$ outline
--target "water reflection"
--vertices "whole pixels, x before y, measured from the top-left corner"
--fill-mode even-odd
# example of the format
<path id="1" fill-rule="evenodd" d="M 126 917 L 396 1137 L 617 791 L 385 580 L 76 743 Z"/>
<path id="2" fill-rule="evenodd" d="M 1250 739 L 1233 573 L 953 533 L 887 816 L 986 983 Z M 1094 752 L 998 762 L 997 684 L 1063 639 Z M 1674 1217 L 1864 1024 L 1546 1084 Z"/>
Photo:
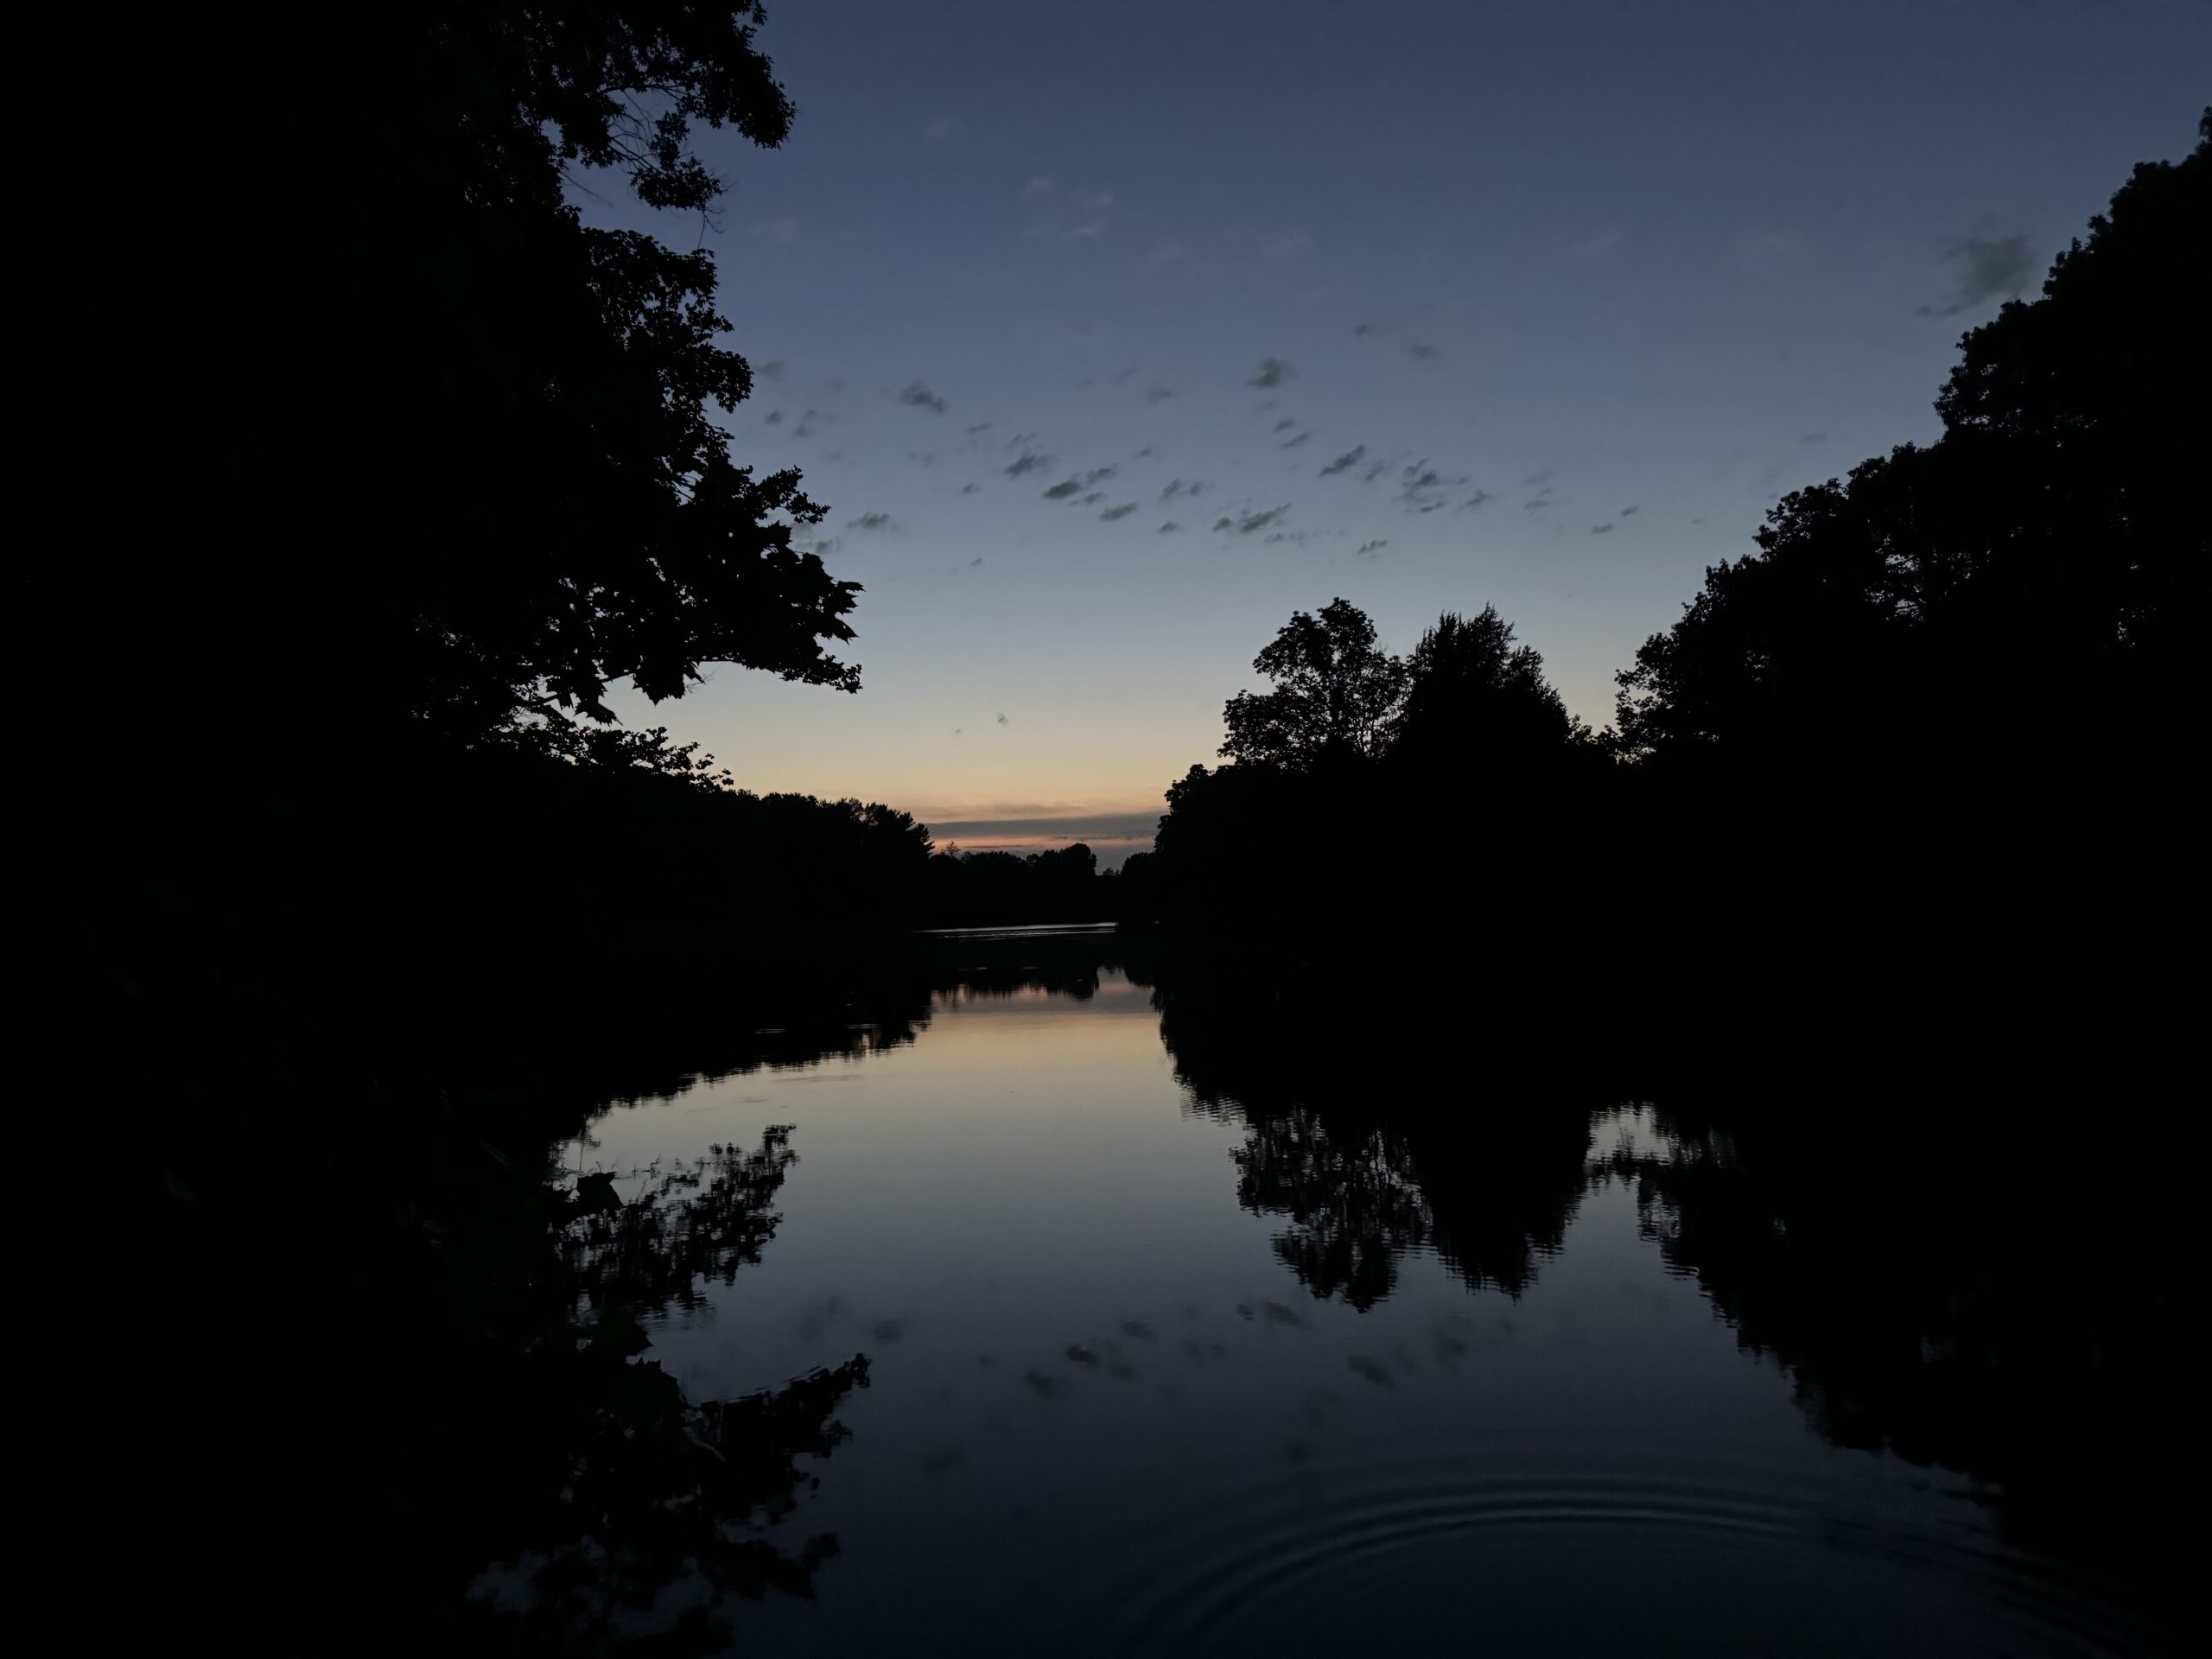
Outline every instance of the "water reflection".
<path id="1" fill-rule="evenodd" d="M 1274 1248 L 1312 1293 L 1364 1309 L 1389 1296 L 1408 1253 L 1432 1251 L 1469 1285 L 1519 1296 L 1560 1242 L 1583 1188 L 1595 1086 L 1541 1046 L 1529 1052 L 1527 1029 L 1481 1053 L 1459 1033 L 1478 1019 L 1474 1010 L 1426 1007 L 1414 996 L 1362 1007 L 1353 1018 L 1283 985 L 1219 966 L 1148 967 L 1165 1047 L 1198 1109 L 1243 1124 L 1248 1142 L 1237 1156 L 1239 1200 L 1249 1209 L 1288 1218 Z"/>
<path id="2" fill-rule="evenodd" d="M 671 1170 L 685 1135 L 723 1135 L 698 1188 L 656 1188 L 662 1205 L 721 1197 L 665 1224 L 606 1210 L 569 1268 L 575 1284 L 623 1287 L 579 1318 L 609 1350 L 643 1341 L 682 1398 L 709 1401 L 864 1350 L 794 1395 L 767 1480 L 700 1501 L 779 1565 L 676 1573 L 645 1599 L 690 1618 L 773 1581 L 822 1599 L 769 1599 L 743 1617 L 761 1645 L 795 1654 L 921 1646 L 965 1651 L 1235 1651 L 1462 1640 L 1472 1620 L 1503 1647 L 2065 1651 L 2156 1647 L 2147 1619 L 2179 1547 L 2150 1516 L 2177 1437 L 2186 1241 L 2162 1222 L 2172 1255 L 2113 1274 L 2109 1241 L 2146 1235 L 2113 1158 L 2094 1168 L 2060 1142 L 1992 1135 L 1956 1071 L 1870 1094 L 1848 1055 L 1827 1050 L 1792 1091 L 1742 1089 L 1728 1069 L 1655 1071 L 1526 1009 L 1455 1007 L 1446 976 L 1401 963 L 1365 976 L 1156 958 L 1106 938 L 936 941 L 864 1027 L 823 1017 L 818 1065 L 792 1067 L 789 1047 L 693 1077 L 669 1106 L 603 1115 L 582 1154 L 611 1168 Z M 681 1408 L 725 1459 L 785 1411 L 761 1392 L 753 1410 Z M 2037 1100 L 2015 1075 L 1996 1096 L 2028 1124 Z"/>

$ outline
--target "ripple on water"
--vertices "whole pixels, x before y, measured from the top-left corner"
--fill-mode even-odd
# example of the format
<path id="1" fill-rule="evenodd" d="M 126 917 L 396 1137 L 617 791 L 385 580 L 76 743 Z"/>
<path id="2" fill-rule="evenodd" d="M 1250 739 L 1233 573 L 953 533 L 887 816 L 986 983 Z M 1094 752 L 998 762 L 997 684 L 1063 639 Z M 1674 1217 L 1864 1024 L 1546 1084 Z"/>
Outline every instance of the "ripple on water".
<path id="1" fill-rule="evenodd" d="M 1903 1489 L 1894 1479 L 1830 1484 L 1783 1468 L 1710 1459 L 1595 1471 L 1587 1455 L 1550 1464 L 1496 1448 L 1347 1469 L 1316 1459 L 1296 1473 L 1194 1484 L 1128 1536 L 1133 1542 L 1098 1565 L 1090 1630 L 1106 1650 L 1146 1654 L 1435 1650 L 1575 1654 L 1634 1649 L 1641 1659 L 1668 1653 L 2040 1655 L 2161 1651 L 2154 1635 L 2075 1575 L 2005 1548 L 1965 1503 Z"/>

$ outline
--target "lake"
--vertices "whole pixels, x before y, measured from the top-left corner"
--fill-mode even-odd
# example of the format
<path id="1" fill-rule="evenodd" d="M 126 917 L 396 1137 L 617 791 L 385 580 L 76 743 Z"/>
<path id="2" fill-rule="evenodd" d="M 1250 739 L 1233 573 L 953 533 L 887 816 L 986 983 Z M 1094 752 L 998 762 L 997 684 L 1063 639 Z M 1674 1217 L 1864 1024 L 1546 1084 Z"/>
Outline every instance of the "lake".
<path id="1" fill-rule="evenodd" d="M 1901 1223 L 1929 1169 L 1869 1185 L 1866 1123 L 1715 1123 L 1683 1107 L 1613 1095 L 1573 1043 L 1439 995 L 1394 992 L 1389 969 L 1194 974 L 1125 963 L 1111 936 L 1084 932 L 938 940 L 931 982 L 901 1018 L 822 1016 L 812 1058 L 779 1027 L 755 1033 L 764 1058 L 603 1110 L 558 1156 L 564 1180 L 601 1174 L 626 1200 L 691 1159 L 787 1137 L 772 1232 L 743 1266 L 644 1322 L 650 1355 L 695 1402 L 747 1395 L 865 1355 L 772 1539 L 787 1550 L 834 1535 L 806 1596 L 772 1592 L 734 1610 L 742 1652 L 1277 1653 L 1438 1647 L 1511 1653 L 2078 1653 L 2158 1649 L 2155 1585 L 2092 1553 L 2104 1506 L 2133 1514 L 2158 1481 L 2126 1433 L 2050 1423 L 2053 1398 L 2079 1415 L 2133 1376 L 2022 1364 L 2088 1318 L 2031 1248 L 1992 1252 L 1980 1203 L 1942 1226 Z M 679 1578 L 621 1627 L 664 1624 L 703 1593 Z M 512 1566 L 479 1581 L 487 1601 L 528 1596 Z"/>

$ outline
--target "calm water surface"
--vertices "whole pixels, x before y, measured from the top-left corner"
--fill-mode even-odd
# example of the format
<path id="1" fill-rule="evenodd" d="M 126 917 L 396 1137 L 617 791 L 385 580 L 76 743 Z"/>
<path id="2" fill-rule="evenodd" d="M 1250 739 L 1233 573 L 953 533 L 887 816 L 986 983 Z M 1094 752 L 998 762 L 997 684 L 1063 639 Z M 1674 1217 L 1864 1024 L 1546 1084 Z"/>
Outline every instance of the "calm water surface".
<path id="1" fill-rule="evenodd" d="M 650 1329 L 653 1354 L 695 1400 L 741 1395 L 864 1352 L 872 1376 L 836 1413 L 848 1431 L 778 1536 L 837 1535 L 812 1601 L 775 1596 L 737 1613 L 747 1652 L 1257 1653 L 1406 1649 L 1417 1643 L 1504 1653 L 2018 1653 L 2126 1650 L 2158 1644 L 2082 1575 L 2008 1541 L 1975 1480 L 1838 1435 L 1808 1382 L 1740 1334 L 1684 1260 L 1694 1224 L 1668 1181 L 1693 1151 L 1648 1107 L 1485 1101 L 1466 1062 L 1454 1098 L 1409 1099 L 1392 1049 L 1303 1088 L 1300 1055 L 1276 1033 L 1250 1065 L 1160 1007 L 1154 990 L 1108 967 L 1065 988 L 940 989 L 912 1033 L 853 1033 L 855 1052 L 696 1084 L 672 1098 L 609 1108 L 563 1156 L 570 1171 L 613 1171 L 627 1193 L 658 1169 L 787 1124 L 797 1160 L 776 1198 L 782 1222 L 759 1262 Z"/>

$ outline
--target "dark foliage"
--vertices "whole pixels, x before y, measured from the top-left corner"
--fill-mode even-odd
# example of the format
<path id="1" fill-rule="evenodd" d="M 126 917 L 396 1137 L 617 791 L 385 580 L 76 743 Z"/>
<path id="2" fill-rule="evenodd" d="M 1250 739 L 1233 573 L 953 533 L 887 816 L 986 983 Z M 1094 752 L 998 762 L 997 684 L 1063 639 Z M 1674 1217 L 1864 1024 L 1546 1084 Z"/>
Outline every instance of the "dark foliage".
<path id="1" fill-rule="evenodd" d="M 1839 942 L 1925 940 L 1982 955 L 2169 957 L 2203 910 L 2183 766 L 2195 672 L 2194 627 L 2212 547 L 2196 499 L 2202 455 L 2212 448 L 2204 389 L 2212 377 L 2212 116 L 2202 143 L 2183 162 L 2145 165 L 2053 269 L 2038 300 L 2012 302 L 1968 335 L 1938 404 L 1946 432 L 1783 499 L 1751 556 L 1715 565 L 1675 626 L 1649 641 L 1621 678 L 1618 742 L 1637 765 L 1650 860 L 1630 864 L 1630 880 L 1647 886 L 1725 836 L 1737 861 L 1726 881 L 1754 938 L 1801 929 Z"/>

